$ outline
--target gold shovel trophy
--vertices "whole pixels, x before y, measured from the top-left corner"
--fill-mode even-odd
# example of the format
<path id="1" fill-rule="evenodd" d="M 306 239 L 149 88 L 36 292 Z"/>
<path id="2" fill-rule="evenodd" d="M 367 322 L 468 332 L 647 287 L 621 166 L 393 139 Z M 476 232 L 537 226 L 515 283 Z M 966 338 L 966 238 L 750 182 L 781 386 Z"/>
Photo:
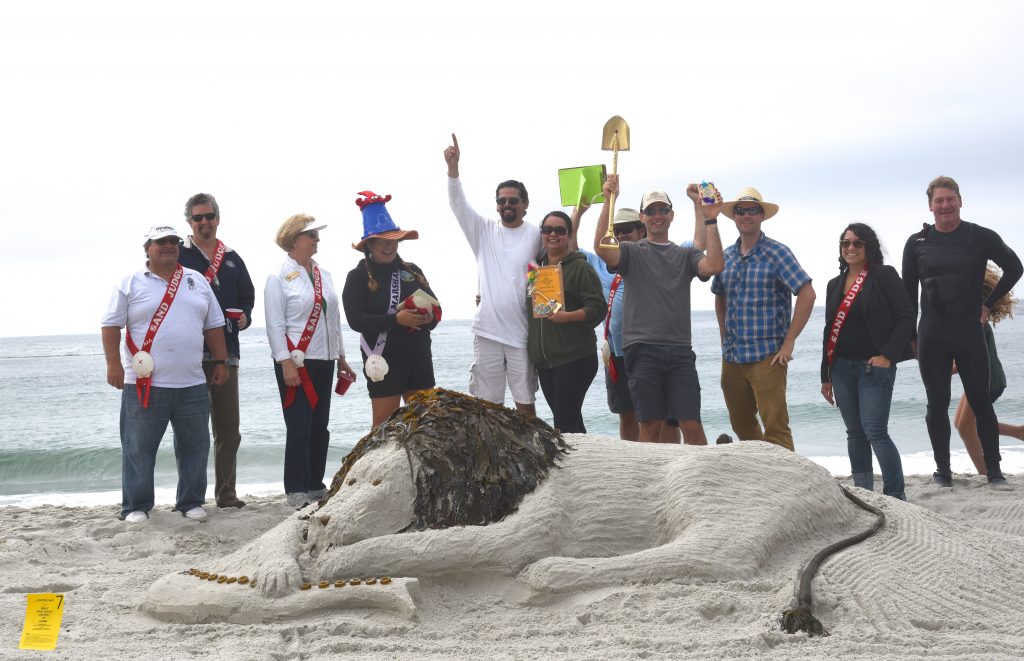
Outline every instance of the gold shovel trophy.
<path id="1" fill-rule="evenodd" d="M 617 175 L 617 160 L 619 151 L 628 151 L 630 140 L 628 123 L 620 116 L 616 115 L 607 121 L 603 127 L 602 150 L 613 152 L 611 175 Z M 611 193 L 609 197 L 609 209 L 607 233 L 600 241 L 599 245 L 606 248 L 619 249 L 619 243 L 614 235 L 613 222 L 615 210 L 615 194 Z"/>

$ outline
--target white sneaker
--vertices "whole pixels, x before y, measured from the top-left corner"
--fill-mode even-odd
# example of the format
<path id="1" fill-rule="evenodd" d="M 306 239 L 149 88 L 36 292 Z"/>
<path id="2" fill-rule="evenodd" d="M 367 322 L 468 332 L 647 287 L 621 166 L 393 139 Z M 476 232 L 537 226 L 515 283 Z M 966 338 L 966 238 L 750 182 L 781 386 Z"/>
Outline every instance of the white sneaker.
<path id="1" fill-rule="evenodd" d="M 288 505 L 298 510 L 300 510 L 309 504 L 310 500 L 308 497 L 306 492 L 293 492 L 286 495 Z"/>
<path id="2" fill-rule="evenodd" d="M 205 510 L 201 506 L 197 506 L 190 509 L 184 513 L 185 518 L 196 521 L 203 521 L 207 519 L 207 514 Z"/>
<path id="3" fill-rule="evenodd" d="M 149 518 L 147 513 L 143 511 L 132 511 L 126 515 L 124 521 L 131 524 L 147 522 Z"/>
<path id="4" fill-rule="evenodd" d="M 317 502 L 323 499 L 326 494 L 326 490 L 322 489 L 319 490 L 306 492 L 306 497 L 309 502 Z"/>

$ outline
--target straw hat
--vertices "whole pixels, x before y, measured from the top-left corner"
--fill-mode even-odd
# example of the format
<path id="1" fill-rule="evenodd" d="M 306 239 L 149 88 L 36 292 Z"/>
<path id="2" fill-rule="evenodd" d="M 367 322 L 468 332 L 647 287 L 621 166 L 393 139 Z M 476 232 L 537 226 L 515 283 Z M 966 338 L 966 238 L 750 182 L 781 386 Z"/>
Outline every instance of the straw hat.
<path id="1" fill-rule="evenodd" d="M 764 211 L 764 219 L 766 220 L 774 216 L 779 210 L 779 206 L 776 204 L 764 202 L 762 196 L 756 188 L 750 187 L 746 187 L 739 192 L 736 200 L 723 203 L 721 212 L 728 217 L 735 220 L 734 208 L 738 202 L 752 202 L 762 207 Z"/>
<path id="2" fill-rule="evenodd" d="M 641 222 L 639 212 L 634 209 L 628 208 L 621 208 L 616 211 L 613 221 L 613 225 L 628 224 L 639 222 Z"/>

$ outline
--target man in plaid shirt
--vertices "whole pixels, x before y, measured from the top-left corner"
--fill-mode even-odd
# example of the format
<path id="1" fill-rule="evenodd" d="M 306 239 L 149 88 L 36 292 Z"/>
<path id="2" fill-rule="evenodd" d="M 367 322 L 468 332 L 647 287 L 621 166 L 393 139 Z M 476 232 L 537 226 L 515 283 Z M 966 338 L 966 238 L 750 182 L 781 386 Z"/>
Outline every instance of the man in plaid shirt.
<path id="1" fill-rule="evenodd" d="M 764 202 L 757 189 L 749 187 L 742 190 L 735 201 L 723 203 L 722 213 L 734 220 L 740 236 L 736 243 L 724 250 L 725 270 L 713 280 L 712 291 L 716 296 L 716 310 L 722 341 L 723 358 L 721 383 L 733 430 L 741 440 L 764 440 L 794 450 L 786 399 L 787 366 L 792 357 L 796 339 L 808 321 L 815 298 L 810 276 L 802 269 L 789 247 L 764 235 L 760 225 L 779 211 L 778 205 Z M 797 300 L 791 316 L 791 298 L 794 294 Z"/>

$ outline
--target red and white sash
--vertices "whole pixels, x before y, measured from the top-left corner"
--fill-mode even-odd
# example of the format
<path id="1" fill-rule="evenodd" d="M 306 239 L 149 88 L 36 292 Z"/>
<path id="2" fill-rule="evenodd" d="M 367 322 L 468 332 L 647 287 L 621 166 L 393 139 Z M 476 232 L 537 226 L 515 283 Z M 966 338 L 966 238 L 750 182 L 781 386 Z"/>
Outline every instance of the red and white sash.
<path id="1" fill-rule="evenodd" d="M 305 352 L 312 338 L 322 310 L 322 283 L 319 268 L 314 264 L 313 270 L 314 304 L 299 341 L 297 345 L 293 343 L 286 333 L 287 344 L 290 351 L 299 350 Z M 305 365 L 298 367 L 301 384 L 311 408 L 315 409 L 319 401 Z M 297 390 L 297 386 L 288 386 L 286 392 L 283 408 L 287 408 L 294 403 Z"/>
<path id="2" fill-rule="evenodd" d="M 178 264 L 169 282 L 161 303 L 157 308 L 151 320 L 141 347 L 142 351 L 149 352 L 155 337 L 171 306 L 175 297 L 183 274 L 183 267 Z M 148 403 L 151 385 L 152 375 L 151 374 L 144 377 L 138 376 L 136 380 L 137 395 L 144 408 L 148 408 Z M 140 348 L 135 345 L 130 333 L 130 329 L 126 325 L 126 344 L 133 357 L 140 352 Z"/>
<path id="3" fill-rule="evenodd" d="M 834 359 L 834 355 L 840 333 L 844 325 L 854 301 L 862 290 L 864 281 L 868 274 L 868 267 L 866 264 L 858 275 L 850 289 L 846 294 L 840 304 L 832 323 L 829 337 L 826 346 L 826 356 L 830 366 Z"/>
<path id="4" fill-rule="evenodd" d="M 612 312 L 613 304 L 620 285 L 623 279 L 621 274 L 616 274 L 613 279 L 610 285 L 609 292 L 608 309 L 604 325 L 604 339 L 608 342 L 610 331 L 609 333 L 610 319 Z M 618 372 L 614 362 L 614 355 L 612 354 L 608 361 L 608 369 L 609 375 L 613 383 L 617 383 L 618 377 Z"/>
<path id="5" fill-rule="evenodd" d="M 212 285 L 220 269 L 226 250 L 224 243 L 218 239 L 216 247 L 213 255 L 210 259 L 210 265 L 204 274 L 205 279 Z"/>

